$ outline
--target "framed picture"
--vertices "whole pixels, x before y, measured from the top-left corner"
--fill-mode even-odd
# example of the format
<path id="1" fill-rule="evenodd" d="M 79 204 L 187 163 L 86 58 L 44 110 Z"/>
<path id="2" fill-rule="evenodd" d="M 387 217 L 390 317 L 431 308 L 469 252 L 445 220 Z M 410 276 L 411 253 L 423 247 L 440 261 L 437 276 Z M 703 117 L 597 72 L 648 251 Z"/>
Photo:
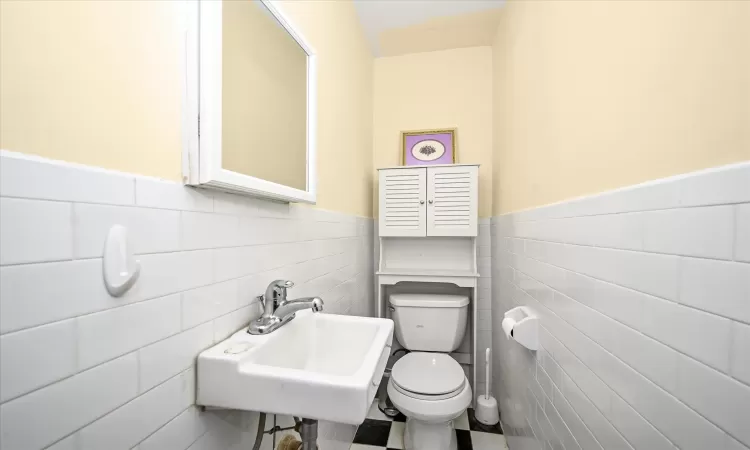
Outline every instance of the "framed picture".
<path id="1" fill-rule="evenodd" d="M 401 133 L 402 141 L 402 153 L 401 157 L 402 165 L 409 166 L 422 165 L 452 164 L 456 163 L 456 129 L 440 129 L 436 130 L 405 131 Z"/>

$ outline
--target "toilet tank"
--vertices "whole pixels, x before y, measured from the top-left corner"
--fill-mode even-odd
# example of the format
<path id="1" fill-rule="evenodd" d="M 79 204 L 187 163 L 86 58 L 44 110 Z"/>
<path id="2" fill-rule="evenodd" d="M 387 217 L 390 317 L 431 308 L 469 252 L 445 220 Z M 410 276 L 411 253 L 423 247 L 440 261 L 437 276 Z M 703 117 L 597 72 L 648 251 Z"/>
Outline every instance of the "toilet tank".
<path id="1" fill-rule="evenodd" d="M 455 295 L 423 294 L 391 294 L 389 300 L 395 327 L 396 338 L 403 347 L 412 351 L 423 351 L 450 352 L 458 348 L 465 334 L 467 322 L 469 300 L 467 296 Z"/>

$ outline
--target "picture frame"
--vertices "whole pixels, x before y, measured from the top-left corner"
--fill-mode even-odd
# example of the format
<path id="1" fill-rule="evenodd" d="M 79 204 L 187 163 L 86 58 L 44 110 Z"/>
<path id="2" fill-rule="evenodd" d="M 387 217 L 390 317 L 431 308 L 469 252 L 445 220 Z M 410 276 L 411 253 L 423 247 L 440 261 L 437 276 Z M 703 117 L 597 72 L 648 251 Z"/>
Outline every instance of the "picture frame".
<path id="1" fill-rule="evenodd" d="M 455 164 L 457 160 L 457 128 L 442 128 L 444 129 L 401 131 L 401 166 L 416 166 L 450 164 Z"/>

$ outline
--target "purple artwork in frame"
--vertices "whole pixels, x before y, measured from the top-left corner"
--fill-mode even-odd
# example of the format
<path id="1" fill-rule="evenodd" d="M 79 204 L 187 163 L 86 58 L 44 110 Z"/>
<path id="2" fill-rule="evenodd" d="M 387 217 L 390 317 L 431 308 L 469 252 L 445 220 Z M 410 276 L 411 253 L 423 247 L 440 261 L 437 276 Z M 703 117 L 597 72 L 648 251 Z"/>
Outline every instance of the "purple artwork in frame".
<path id="1" fill-rule="evenodd" d="M 406 166 L 425 165 L 454 164 L 456 160 L 455 129 L 440 129 L 442 130 L 419 131 L 410 131 L 402 132 L 402 163 Z"/>

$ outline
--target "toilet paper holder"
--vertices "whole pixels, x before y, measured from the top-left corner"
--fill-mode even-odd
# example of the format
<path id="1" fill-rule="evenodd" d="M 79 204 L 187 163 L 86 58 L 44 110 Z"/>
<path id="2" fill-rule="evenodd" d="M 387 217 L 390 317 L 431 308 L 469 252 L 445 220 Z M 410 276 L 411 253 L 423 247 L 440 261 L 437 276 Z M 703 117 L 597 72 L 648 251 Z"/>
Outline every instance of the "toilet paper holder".
<path id="1" fill-rule="evenodd" d="M 513 339 L 525 347 L 534 351 L 538 349 L 538 317 L 532 310 L 524 306 L 520 306 L 507 311 L 502 322 L 502 327 L 505 334 L 508 339 Z"/>

